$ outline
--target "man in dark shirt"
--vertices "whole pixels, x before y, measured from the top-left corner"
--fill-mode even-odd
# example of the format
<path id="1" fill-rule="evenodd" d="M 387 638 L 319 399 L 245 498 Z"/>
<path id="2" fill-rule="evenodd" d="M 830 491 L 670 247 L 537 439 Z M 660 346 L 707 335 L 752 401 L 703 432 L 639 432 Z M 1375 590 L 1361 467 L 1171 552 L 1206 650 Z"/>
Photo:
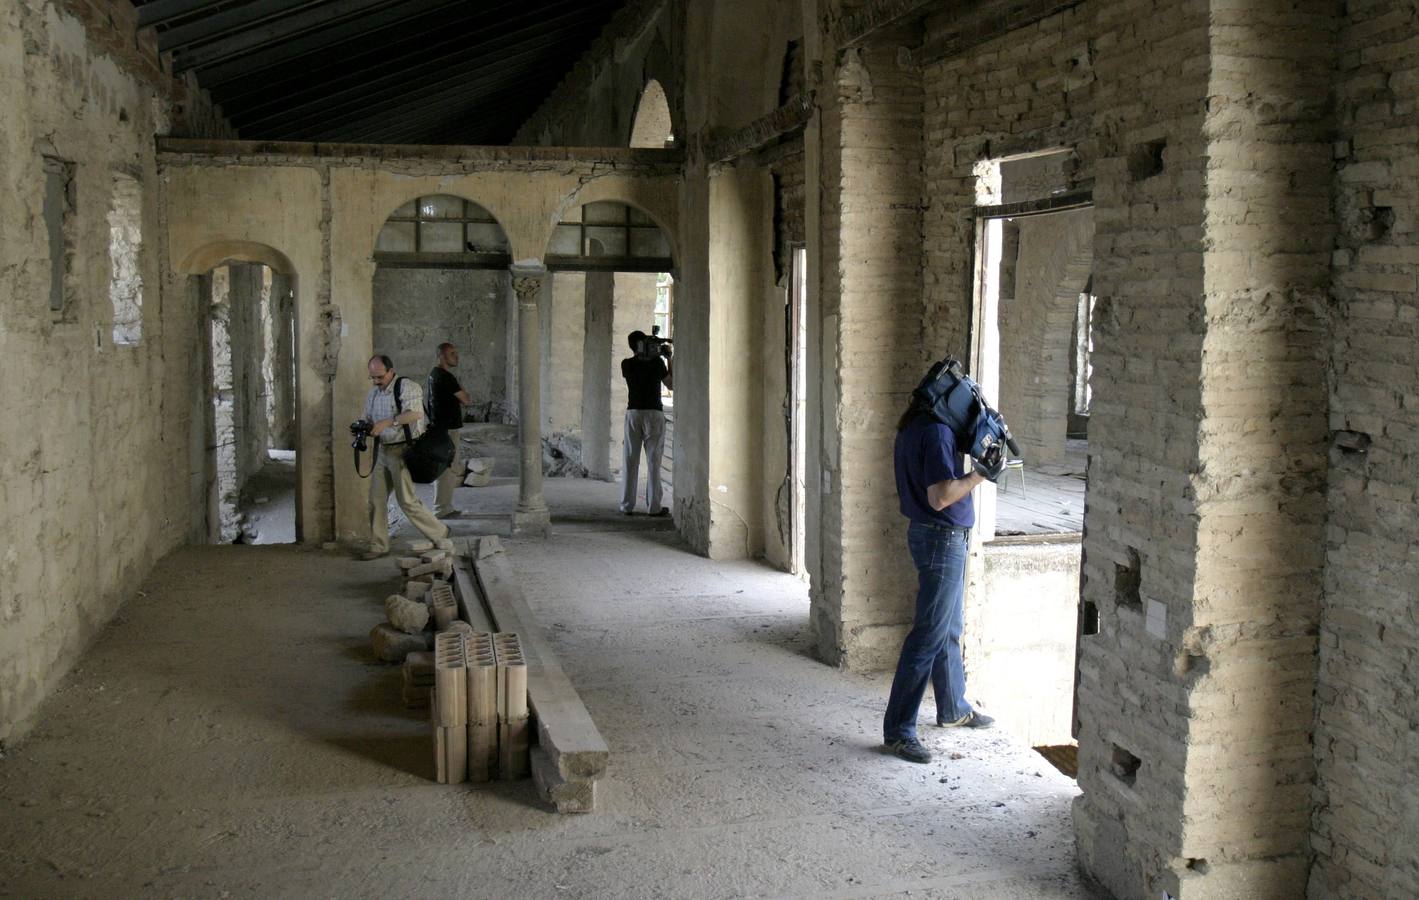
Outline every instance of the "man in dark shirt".
<path id="1" fill-rule="evenodd" d="M 451 371 L 459 364 L 459 352 L 451 342 L 438 345 L 436 365 L 429 371 L 426 393 L 429 399 L 430 427 L 446 429 L 454 449 L 454 457 L 450 465 L 437 479 L 434 514 L 438 518 L 456 518 L 462 513 L 453 507 L 453 491 L 460 478 L 460 434 L 464 407 L 470 403 L 470 397 Z"/>
<path id="2" fill-rule="evenodd" d="M 660 391 L 661 385 L 673 389 L 671 345 L 648 338 L 642 331 L 630 333 L 628 341 L 634 355 L 621 361 L 621 372 L 627 384 L 628 404 L 625 421 L 622 468 L 622 497 L 619 507 L 622 514 L 630 515 L 635 507 L 640 453 L 644 446 L 647 464 L 646 501 L 649 515 L 664 516 L 670 512 L 662 506 L 662 484 L 660 474 L 663 454 L 665 421 Z"/>
<path id="3" fill-rule="evenodd" d="M 975 520 L 971 492 L 979 483 L 1000 473 L 977 461 L 972 469 L 965 468 L 952 431 L 914 403 L 899 421 L 894 453 L 896 483 L 902 514 L 909 518 L 908 547 L 919 575 L 914 622 L 903 643 L 884 720 L 884 739 L 888 750 L 910 761 L 924 763 L 932 758 L 916 737 L 916 719 L 928 680 L 932 683 L 939 727 L 990 728 L 994 719 L 973 709 L 965 697 L 965 678 L 960 644 L 963 627 L 964 578 L 970 530 Z"/>

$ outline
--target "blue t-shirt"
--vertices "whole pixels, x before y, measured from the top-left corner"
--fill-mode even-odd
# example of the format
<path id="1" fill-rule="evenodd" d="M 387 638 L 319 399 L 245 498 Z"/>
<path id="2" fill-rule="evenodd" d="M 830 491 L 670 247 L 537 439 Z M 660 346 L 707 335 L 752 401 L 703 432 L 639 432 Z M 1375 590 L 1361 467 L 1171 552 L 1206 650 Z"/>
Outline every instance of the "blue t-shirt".
<path id="1" fill-rule="evenodd" d="M 902 514 L 913 521 L 940 525 L 970 527 L 974 525 L 973 497 L 969 494 L 940 512 L 930 506 L 927 490 L 929 485 L 945 480 L 965 477 L 969 473 L 955 447 L 954 436 L 949 428 L 928 415 L 919 415 L 896 436 L 894 453 L 896 485 Z"/>

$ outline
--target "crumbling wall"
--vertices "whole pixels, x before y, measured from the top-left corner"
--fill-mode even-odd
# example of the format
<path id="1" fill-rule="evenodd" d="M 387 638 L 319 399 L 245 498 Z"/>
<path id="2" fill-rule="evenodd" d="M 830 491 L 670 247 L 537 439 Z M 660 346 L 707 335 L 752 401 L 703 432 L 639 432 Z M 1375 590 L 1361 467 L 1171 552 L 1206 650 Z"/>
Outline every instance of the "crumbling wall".
<path id="1" fill-rule="evenodd" d="M 158 559 L 189 535 L 191 494 L 186 440 L 194 395 L 203 380 L 185 377 L 200 354 L 197 306 L 157 303 L 161 241 L 152 135 L 169 131 L 228 132 L 202 96 L 164 74 L 148 37 L 136 40 L 132 7 L 103 3 L 21 0 L 0 5 L 0 237 L 0 379 L 22 388 L 27 404 L 40 412 L 0 434 L 0 507 L 10 512 L 0 524 L 0 745 L 25 734 L 39 705 Z M 126 175 L 140 191 L 136 222 L 141 237 L 123 290 L 142 284 L 141 327 L 136 344 L 115 347 L 109 222 L 115 171 Z M 47 204 L 47 169 L 58 167 L 61 192 Z M 51 234 L 61 258 L 51 265 Z"/>
<path id="2" fill-rule="evenodd" d="M 1308 893 L 1313 897 L 1419 896 L 1419 853 L 1412 773 L 1419 769 L 1419 709 L 1413 663 L 1419 648 L 1415 611 L 1419 582 L 1419 518 L 1415 514 L 1419 471 L 1419 178 L 1415 162 L 1415 98 L 1419 80 L 1415 10 L 1400 3 L 1351 2 L 1338 36 L 1339 74 L 1335 89 L 1337 138 L 1332 150 L 1337 174 L 1333 196 L 1339 226 L 1331 292 L 1329 481 L 1324 611 L 1321 618 L 1315 745 L 1317 779 L 1312 844 L 1315 859 Z"/>
<path id="3" fill-rule="evenodd" d="M 522 125 L 512 143 L 562 146 L 629 147 L 637 106 L 647 82 L 655 79 L 663 88 L 670 111 L 672 134 L 684 134 L 682 105 L 683 66 L 676 64 L 682 47 L 674 13 L 677 4 L 666 0 L 634 0 L 617 13 L 589 49 L 537 111 Z"/>
<path id="4" fill-rule="evenodd" d="M 1080 787 L 1075 819 L 1082 864 L 1117 896 L 1295 896 L 1304 882 L 1310 765 L 1308 707 L 1314 669 L 1319 496 L 1323 469 L 1317 308 L 1327 244 L 1325 109 L 1327 5 L 1199 3 L 1080 4 L 1014 33 L 983 40 L 961 21 L 942 16 L 929 23 L 927 45 L 961 48 L 928 68 L 928 140 L 943 150 L 928 156 L 928 309 L 946 346 L 963 348 L 969 304 L 970 214 L 975 176 L 986 159 L 1058 147 L 1074 148 L 1076 184 L 1093 187 L 1095 203 L 1095 349 L 1089 497 L 1083 553 L 1084 634 L 1079 659 Z"/>
<path id="5" fill-rule="evenodd" d="M 404 268 L 379 266 L 374 275 L 374 347 L 391 357 L 400 373 L 422 383 L 436 362 L 436 347 L 445 340 L 454 343 L 460 350 L 460 365 L 455 373 L 473 400 L 469 410 L 476 416 L 491 402 L 509 403 L 506 373 L 508 295 L 511 289 L 508 272 L 460 269 Z"/>

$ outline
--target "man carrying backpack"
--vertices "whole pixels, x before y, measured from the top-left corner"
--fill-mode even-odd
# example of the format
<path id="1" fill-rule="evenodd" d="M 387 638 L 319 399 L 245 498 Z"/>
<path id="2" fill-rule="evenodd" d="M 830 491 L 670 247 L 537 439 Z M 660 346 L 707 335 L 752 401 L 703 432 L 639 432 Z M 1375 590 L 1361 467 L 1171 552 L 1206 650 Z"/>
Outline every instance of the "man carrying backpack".
<path id="1" fill-rule="evenodd" d="M 449 528 L 439 522 L 415 494 L 413 480 L 403 460 L 409 446 L 427 430 L 422 390 L 416 382 L 398 376 L 389 357 L 380 353 L 368 361 L 368 373 L 372 385 L 364 405 L 364 418 L 371 422 L 370 433 L 378 443 L 374 470 L 370 476 L 371 538 L 369 547 L 360 557 L 366 560 L 376 559 L 389 553 L 388 516 L 388 496 L 393 491 L 400 508 L 415 527 L 431 540 L 448 547 Z"/>

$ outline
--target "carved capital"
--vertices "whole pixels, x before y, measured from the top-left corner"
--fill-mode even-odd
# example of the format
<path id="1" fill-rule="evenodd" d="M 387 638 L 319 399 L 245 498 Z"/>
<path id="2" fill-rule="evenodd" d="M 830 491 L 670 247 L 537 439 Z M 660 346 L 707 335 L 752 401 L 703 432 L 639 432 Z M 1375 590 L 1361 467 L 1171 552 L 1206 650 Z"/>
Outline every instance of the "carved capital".
<path id="1" fill-rule="evenodd" d="M 517 296 L 519 303 L 528 304 L 535 303 L 539 292 L 543 284 L 544 276 L 540 275 L 526 275 L 514 276 L 512 280 L 513 288 Z"/>

